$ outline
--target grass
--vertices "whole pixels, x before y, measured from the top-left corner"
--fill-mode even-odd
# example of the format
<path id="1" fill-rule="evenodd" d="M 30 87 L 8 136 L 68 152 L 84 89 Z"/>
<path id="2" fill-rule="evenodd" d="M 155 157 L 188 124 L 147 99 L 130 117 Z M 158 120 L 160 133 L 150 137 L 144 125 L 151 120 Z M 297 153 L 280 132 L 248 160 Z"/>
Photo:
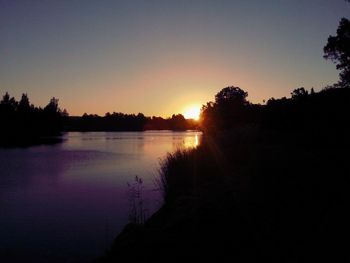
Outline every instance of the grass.
<path id="1" fill-rule="evenodd" d="M 185 195 L 189 195 L 192 193 L 194 181 L 194 174 L 188 171 L 193 171 L 195 163 L 195 157 L 197 149 L 180 149 L 172 153 L 168 153 L 166 157 L 160 162 L 159 176 L 156 180 L 156 184 L 160 190 L 162 194 L 165 203 L 173 201 L 176 197 Z"/>
<path id="2" fill-rule="evenodd" d="M 306 261 L 313 262 L 322 260 L 335 261 L 347 256 L 347 242 L 342 242 L 350 233 L 348 222 L 350 218 L 347 212 L 350 196 L 348 189 L 350 185 L 348 159 L 346 153 L 350 143 L 348 138 L 342 137 L 344 143 L 338 144 L 339 140 L 332 143 L 318 143 L 317 147 L 309 140 L 316 140 L 305 135 L 305 130 L 276 133 L 266 130 L 258 130 L 258 127 L 247 127 L 248 131 L 229 131 L 220 138 L 212 139 L 206 135 L 201 146 L 190 150 L 180 150 L 168 155 L 161 161 L 157 183 L 164 197 L 164 206 L 140 227 L 127 229 L 117 238 L 106 262 L 133 262 L 137 259 L 147 262 L 182 262 L 187 257 L 196 262 L 207 260 L 215 262 L 295 262 Z M 320 142 L 325 142 L 331 137 L 329 132 L 319 132 Z M 138 251 L 137 255 L 132 251 Z"/>
<path id="3" fill-rule="evenodd" d="M 147 213 L 148 209 L 145 206 L 145 201 L 143 195 L 143 181 L 141 177 L 135 176 L 134 180 L 132 183 L 128 183 L 128 187 L 129 209 L 129 222 L 133 224 L 137 224 L 140 225 L 144 224 L 147 218 Z"/>

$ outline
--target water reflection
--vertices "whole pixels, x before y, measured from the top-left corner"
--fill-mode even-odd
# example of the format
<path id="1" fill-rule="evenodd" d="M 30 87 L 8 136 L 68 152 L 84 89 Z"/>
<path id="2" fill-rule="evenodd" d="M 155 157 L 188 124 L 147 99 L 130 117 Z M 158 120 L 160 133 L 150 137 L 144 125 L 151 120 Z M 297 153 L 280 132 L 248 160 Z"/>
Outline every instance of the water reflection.
<path id="1" fill-rule="evenodd" d="M 154 190 L 154 181 L 160 158 L 164 157 L 167 152 L 171 152 L 179 148 L 197 147 L 200 142 L 201 134 L 197 132 L 151 132 L 77 133 L 69 133 L 64 136 L 64 143 L 55 145 L 30 147 L 25 149 L 0 149 L 0 262 L 28 260 L 37 259 L 46 262 L 59 262 L 71 260 L 84 262 L 91 257 L 102 254 L 114 237 L 126 223 L 128 214 L 127 183 L 132 181 L 135 175 L 142 177 L 144 181 L 146 199 L 150 213 L 156 209 L 160 201 L 159 193 Z"/>
<path id="2" fill-rule="evenodd" d="M 184 142 L 183 147 L 186 148 L 194 148 L 198 146 L 199 144 L 199 136 L 201 135 L 197 134 L 193 134 L 195 135 L 191 137 L 186 137 L 184 140 Z M 181 149 L 181 146 L 180 147 Z"/>

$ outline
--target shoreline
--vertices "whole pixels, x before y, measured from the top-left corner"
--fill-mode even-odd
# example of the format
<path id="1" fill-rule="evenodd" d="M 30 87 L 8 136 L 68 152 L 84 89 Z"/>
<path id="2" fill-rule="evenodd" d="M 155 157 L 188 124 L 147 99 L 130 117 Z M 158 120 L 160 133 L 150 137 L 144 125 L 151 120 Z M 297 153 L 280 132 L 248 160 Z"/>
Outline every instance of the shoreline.
<path id="1" fill-rule="evenodd" d="M 305 136 L 305 129 L 287 130 L 266 129 L 258 126 L 247 126 L 237 130 L 227 131 L 213 138 L 206 136 L 203 144 L 193 150 L 170 154 L 163 167 L 163 175 L 167 176 L 164 205 L 142 225 L 127 224 L 117 237 L 106 255 L 95 260 L 96 263 L 119 262 L 182 262 L 189 259 L 199 262 L 206 260 L 221 262 L 259 262 L 263 259 L 267 259 L 271 262 L 285 262 L 294 258 L 321 259 L 343 258 L 345 250 L 339 250 L 341 239 L 334 240 L 349 232 L 333 232 L 332 228 L 342 229 L 350 218 L 343 213 L 342 205 L 334 203 L 342 199 L 347 200 L 347 172 L 342 168 L 347 162 L 346 153 L 349 140 L 344 138 L 345 132 L 335 140 L 330 141 L 335 131 L 321 130 L 313 140 Z M 309 245 L 309 251 L 305 251 L 304 243 Z M 307 243 L 299 241 L 311 238 Z M 321 247 L 324 253 L 317 253 Z M 329 207 L 329 211 L 325 212 L 324 207 Z M 326 143 L 320 145 L 320 140 Z M 288 252 L 292 247 L 293 253 Z M 325 229 L 320 232 L 319 227 Z"/>
<path id="2" fill-rule="evenodd" d="M 203 132 L 200 130 L 167 130 L 162 130 L 95 130 L 97 131 L 76 130 L 62 131 L 61 135 L 48 136 L 28 137 L 21 137 L 7 138 L 0 142 L 0 149 L 23 148 L 34 146 L 43 145 L 50 145 L 62 143 L 64 140 L 64 134 L 71 132 L 77 132 L 84 133 L 95 132 L 99 133 L 100 132 Z"/>

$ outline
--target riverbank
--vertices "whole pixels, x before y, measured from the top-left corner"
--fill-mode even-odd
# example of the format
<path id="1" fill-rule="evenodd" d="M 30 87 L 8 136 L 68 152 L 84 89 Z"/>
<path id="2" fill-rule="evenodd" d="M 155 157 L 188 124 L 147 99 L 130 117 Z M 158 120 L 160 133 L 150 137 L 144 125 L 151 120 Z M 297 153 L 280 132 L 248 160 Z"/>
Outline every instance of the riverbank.
<path id="1" fill-rule="evenodd" d="M 96 262 L 177 262 L 210 260 L 214 262 L 271 262 L 338 261 L 348 258 L 347 237 L 350 233 L 349 223 L 350 218 L 346 210 L 350 204 L 349 177 L 350 172 L 347 154 L 350 144 L 348 122 L 344 110 L 334 118 L 314 118 L 310 125 L 289 125 L 276 125 L 254 124 L 241 125 L 217 133 L 213 136 L 205 136 L 202 145 L 193 150 L 180 152 L 168 156 L 162 165 L 160 174 L 164 193 L 164 206 L 143 225 L 128 225 L 116 239 L 107 254 Z M 308 105 L 311 112 L 319 110 Z"/>

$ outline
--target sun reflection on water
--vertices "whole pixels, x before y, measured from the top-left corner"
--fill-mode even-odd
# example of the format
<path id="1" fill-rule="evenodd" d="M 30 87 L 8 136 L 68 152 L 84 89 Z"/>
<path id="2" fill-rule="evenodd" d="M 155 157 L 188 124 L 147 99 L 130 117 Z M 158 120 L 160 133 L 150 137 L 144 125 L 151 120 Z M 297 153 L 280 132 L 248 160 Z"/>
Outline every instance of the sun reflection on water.
<path id="1" fill-rule="evenodd" d="M 194 136 L 189 136 L 185 138 L 183 143 L 182 148 L 187 149 L 195 148 L 199 146 L 200 142 L 200 134 L 194 134 Z"/>

